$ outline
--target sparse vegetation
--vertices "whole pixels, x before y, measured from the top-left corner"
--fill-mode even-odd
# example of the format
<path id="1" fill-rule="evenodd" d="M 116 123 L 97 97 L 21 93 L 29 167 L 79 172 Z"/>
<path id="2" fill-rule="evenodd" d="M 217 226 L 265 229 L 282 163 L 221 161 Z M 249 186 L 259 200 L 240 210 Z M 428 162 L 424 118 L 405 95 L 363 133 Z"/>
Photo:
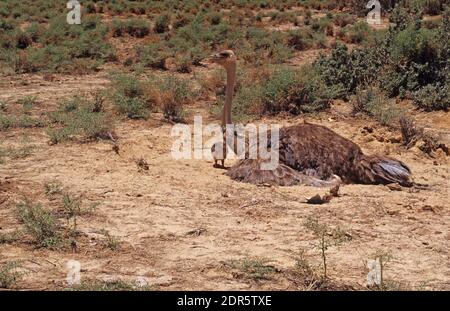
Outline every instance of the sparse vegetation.
<path id="1" fill-rule="evenodd" d="M 18 262 L 10 261 L 3 264 L 0 264 L 0 288 L 4 288 L 7 289 L 13 287 L 17 281 L 19 281 L 23 275 L 23 273 L 19 271 L 20 267 L 20 265 Z"/>
<path id="2" fill-rule="evenodd" d="M 58 248 L 61 244 L 62 238 L 59 228 L 58 222 L 55 216 L 49 211 L 38 204 L 34 204 L 27 200 L 26 200 L 17 204 L 16 213 L 18 220 L 23 223 L 28 234 L 32 236 L 38 247 Z"/>
<path id="3" fill-rule="evenodd" d="M 67 290 L 74 291 L 147 291 L 152 289 L 148 286 L 141 287 L 133 283 L 120 280 L 115 280 L 105 281 L 92 279 L 90 280 L 85 280 L 79 285 L 73 286 Z"/>
<path id="4" fill-rule="evenodd" d="M 271 275 L 275 273 L 276 269 L 271 265 L 269 265 L 267 259 L 259 258 L 246 258 L 244 259 L 231 261 L 231 266 L 239 271 L 241 273 L 237 276 L 247 278 L 254 281 L 261 281 L 270 279 Z"/>
<path id="5" fill-rule="evenodd" d="M 129 75 L 117 75 L 113 77 L 113 103 L 119 112 L 131 119 L 147 119 L 149 116 L 149 104 L 146 100 L 143 84 L 135 76 Z"/>
<path id="6" fill-rule="evenodd" d="M 105 238 L 102 242 L 102 243 L 104 247 L 113 251 L 115 251 L 119 249 L 121 244 L 120 239 L 117 237 L 110 234 L 109 231 L 103 229 L 101 232 L 104 236 Z"/>
<path id="7" fill-rule="evenodd" d="M 327 251 L 331 246 L 337 246 L 344 242 L 349 240 L 348 236 L 340 228 L 336 228 L 332 229 L 325 224 L 321 224 L 318 220 L 314 218 L 309 217 L 304 221 L 304 226 L 314 234 L 318 241 L 312 246 L 319 250 L 321 255 L 323 272 L 322 276 L 326 280 L 328 276 L 327 272 L 328 270 Z"/>
<path id="8" fill-rule="evenodd" d="M 26 158 L 27 157 L 33 154 L 35 147 L 34 145 L 27 145 L 16 148 L 11 147 L 3 148 L 0 147 L 0 163 L 2 160 L 2 158 L 9 158 L 13 160 Z"/>
<path id="9" fill-rule="evenodd" d="M 11 244 L 15 242 L 16 242 L 22 238 L 23 234 L 22 232 L 18 230 L 13 230 L 15 231 L 5 232 L 0 232 L 0 244 Z"/>
<path id="10" fill-rule="evenodd" d="M 398 123 L 403 114 L 402 110 L 394 104 L 392 100 L 388 99 L 379 89 L 369 87 L 366 89 L 358 89 L 352 99 L 353 107 L 355 112 L 362 112 L 367 114 L 373 117 L 380 122 L 380 124 L 387 126 L 395 127 Z"/>
<path id="11" fill-rule="evenodd" d="M 49 136 L 52 144 L 56 144 L 66 140 L 73 139 L 80 137 L 86 139 L 110 139 L 113 135 L 113 123 L 110 117 L 108 117 L 106 113 L 98 110 L 98 100 L 89 100 L 83 97 L 76 96 L 72 99 L 63 101 L 60 105 L 58 110 L 49 114 L 49 117 L 53 123 L 52 127 L 48 128 L 47 133 Z"/>

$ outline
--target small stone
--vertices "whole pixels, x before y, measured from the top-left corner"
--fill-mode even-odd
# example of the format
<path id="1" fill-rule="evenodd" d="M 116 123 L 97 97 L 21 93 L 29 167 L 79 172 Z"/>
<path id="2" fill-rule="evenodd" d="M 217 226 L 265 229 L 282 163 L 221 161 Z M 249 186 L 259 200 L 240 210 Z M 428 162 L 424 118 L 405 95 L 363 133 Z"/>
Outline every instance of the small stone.
<path id="1" fill-rule="evenodd" d="M 385 185 L 392 191 L 402 191 L 402 187 L 398 184 L 396 183 L 394 183 L 392 184 Z"/>

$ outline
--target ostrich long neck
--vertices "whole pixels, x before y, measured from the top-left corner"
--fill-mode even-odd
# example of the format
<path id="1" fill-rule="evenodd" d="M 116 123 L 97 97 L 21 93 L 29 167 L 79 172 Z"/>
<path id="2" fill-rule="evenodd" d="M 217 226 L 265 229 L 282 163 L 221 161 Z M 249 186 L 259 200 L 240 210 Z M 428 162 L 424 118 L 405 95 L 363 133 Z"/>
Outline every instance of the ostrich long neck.
<path id="1" fill-rule="evenodd" d="M 223 126 L 226 126 L 228 124 L 232 124 L 231 113 L 231 109 L 233 97 L 234 89 L 236 78 L 236 64 L 232 64 L 226 68 L 227 72 L 227 78 L 226 95 L 225 102 L 223 110 L 222 123 Z"/>

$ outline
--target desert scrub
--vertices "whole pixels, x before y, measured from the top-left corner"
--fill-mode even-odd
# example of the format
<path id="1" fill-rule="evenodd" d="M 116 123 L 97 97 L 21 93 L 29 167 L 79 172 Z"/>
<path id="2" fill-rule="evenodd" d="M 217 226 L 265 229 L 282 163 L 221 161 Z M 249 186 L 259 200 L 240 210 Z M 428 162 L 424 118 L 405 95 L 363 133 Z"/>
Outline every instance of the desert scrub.
<path id="1" fill-rule="evenodd" d="M 157 17 L 155 21 L 154 30 L 157 33 L 163 33 L 169 30 L 170 22 L 170 16 L 166 14 L 162 14 Z"/>
<path id="2" fill-rule="evenodd" d="M 242 277 L 247 278 L 254 281 L 258 281 L 269 280 L 276 271 L 275 267 L 268 264 L 269 260 L 262 258 L 247 258 L 240 260 L 234 260 L 230 262 L 231 267 L 239 271 L 238 277 Z"/>
<path id="3" fill-rule="evenodd" d="M 67 289 L 71 291 L 147 291 L 151 289 L 149 286 L 140 286 L 136 283 L 128 282 L 120 280 L 112 280 L 106 281 L 100 280 L 91 279 L 87 280 L 84 280 L 80 285 L 76 285 Z"/>
<path id="4" fill-rule="evenodd" d="M 0 111 L 0 131 L 9 129 L 10 128 L 27 128 L 40 127 L 44 126 L 44 122 L 27 115 L 12 115 L 4 114 Z"/>
<path id="5" fill-rule="evenodd" d="M 98 110 L 98 103 L 97 99 L 89 100 L 84 97 L 75 96 L 73 99 L 63 101 L 60 105 L 58 110 L 48 114 L 54 125 L 46 131 L 50 138 L 52 144 L 56 144 L 63 141 L 73 139 L 77 137 L 81 137 L 88 140 L 95 139 L 112 139 L 113 121 L 103 112 Z"/>
<path id="6" fill-rule="evenodd" d="M 284 111 L 294 114 L 298 114 L 302 112 L 310 112 L 322 110 L 328 108 L 332 98 L 336 97 L 335 92 L 333 88 L 327 88 L 323 82 L 321 77 L 309 66 L 305 66 L 300 70 L 284 69 L 276 70 L 272 76 L 262 85 L 261 100 L 264 112 L 272 113 L 276 113 Z"/>
<path id="7" fill-rule="evenodd" d="M 101 240 L 101 243 L 103 247 L 111 250 L 114 251 L 118 250 L 120 248 L 121 242 L 119 238 L 115 236 L 110 234 L 110 232 L 104 229 L 102 229 L 101 231 L 100 229 L 100 234 L 104 235 L 104 239 Z"/>
<path id="8" fill-rule="evenodd" d="M 319 73 L 327 86 L 339 90 L 339 97 L 345 98 L 354 92 L 358 85 L 372 81 L 377 78 L 377 73 L 382 63 L 377 50 L 366 49 L 354 50 L 350 53 L 345 45 L 338 45 L 332 52 L 330 56 L 321 55 L 313 64 L 314 69 Z"/>
<path id="9" fill-rule="evenodd" d="M 15 231 L 5 232 L 0 232 L 0 244 L 11 244 L 20 240 L 23 236 L 23 232 L 19 230 L 13 230 Z"/>
<path id="10" fill-rule="evenodd" d="M 49 211 L 38 204 L 33 204 L 30 200 L 26 200 L 17 204 L 16 209 L 16 214 L 19 221 L 23 223 L 27 232 L 34 240 L 38 247 L 44 247 L 54 249 L 60 247 L 63 240 L 56 217 Z"/>
<path id="11" fill-rule="evenodd" d="M 144 85 L 136 76 L 132 75 L 119 74 L 112 77 L 112 100 L 114 105 L 119 113 L 126 116 L 131 119 L 147 119 L 150 113 L 149 109 L 150 107 L 149 103 L 146 99 L 145 95 Z"/>
<path id="12" fill-rule="evenodd" d="M 165 62 L 169 57 L 173 57 L 174 53 L 173 51 L 167 48 L 164 44 L 160 43 L 153 43 L 155 44 L 141 46 L 137 47 L 137 51 L 136 51 L 138 62 L 145 67 L 165 70 Z"/>
<path id="13" fill-rule="evenodd" d="M 368 39 L 371 34 L 372 31 L 366 21 L 359 21 L 352 25 L 348 25 L 343 29 L 344 33 L 344 37 L 343 39 L 349 43 L 357 44 L 361 44 L 363 42 Z"/>
<path id="14" fill-rule="evenodd" d="M 23 276 L 23 273 L 18 270 L 21 268 L 19 262 L 10 261 L 0 265 L 0 288 L 2 288 L 7 289 L 12 287 Z"/>
<path id="15" fill-rule="evenodd" d="M 413 98 L 414 104 L 418 107 L 423 109 L 427 111 L 438 110 L 443 110 L 447 111 L 450 107 L 450 83 L 448 80 L 447 83 L 443 85 L 441 83 L 431 84 L 425 86 L 417 91 L 413 94 Z"/>
<path id="16" fill-rule="evenodd" d="M 328 268 L 327 251 L 330 247 L 339 245 L 345 242 L 350 240 L 350 237 L 341 229 L 337 227 L 333 229 L 326 225 L 319 222 L 317 218 L 309 217 L 303 223 L 304 227 L 312 232 L 317 239 L 317 243 L 312 246 L 319 250 L 322 262 L 323 273 L 322 276 L 323 280 L 328 278 Z"/>
<path id="17" fill-rule="evenodd" d="M 155 76 L 151 78 L 151 84 L 158 87 L 157 88 L 159 92 L 158 97 L 155 101 L 158 102 L 163 113 L 164 118 L 172 122 L 184 122 L 186 116 L 185 107 L 193 101 L 195 94 L 191 89 L 188 79 L 180 78 L 174 75 L 167 75 L 159 78 Z"/>
<path id="18" fill-rule="evenodd" d="M 0 63 L 10 71 L 17 73 L 24 73 L 42 71 L 57 72 L 84 73 L 96 70 L 101 63 L 114 59 L 114 52 L 111 45 L 104 40 L 108 32 L 108 28 L 101 22 L 99 18 L 92 16 L 87 16 L 83 21 L 83 25 L 68 25 L 64 18 L 60 17 L 52 17 L 49 21 L 48 27 L 43 27 L 38 24 L 34 23 L 23 31 L 14 29 L 7 31 L 7 38 L 13 38 L 12 42 L 1 40 L 2 35 L 0 30 L 0 41 L 4 41 L 0 56 Z"/>
<path id="19" fill-rule="evenodd" d="M 393 127 L 397 127 L 399 121 L 403 114 L 403 110 L 396 106 L 394 100 L 388 99 L 386 95 L 381 91 L 377 88 L 371 87 L 361 88 L 357 89 L 356 94 L 352 97 L 351 101 L 353 105 L 353 112 L 362 112 L 367 114 L 373 117 L 383 125 Z"/>
<path id="20" fill-rule="evenodd" d="M 25 96 L 25 97 L 18 99 L 17 102 L 18 104 L 22 105 L 23 109 L 25 113 L 29 112 L 33 107 L 33 106 L 37 104 L 38 102 L 37 98 L 34 96 Z"/>
<path id="21" fill-rule="evenodd" d="M 141 38 L 147 36 L 150 32 L 150 26 L 147 21 L 143 19 L 139 19 L 135 18 L 136 19 L 131 19 L 123 21 L 118 19 L 114 19 L 112 23 L 112 32 L 114 37 L 120 37 L 126 34 L 126 33 L 134 37 Z"/>
<path id="22" fill-rule="evenodd" d="M 34 145 L 26 145 L 24 146 L 19 147 L 15 148 L 11 147 L 2 148 L 0 145 L 0 163 L 2 159 L 6 157 L 13 160 L 26 158 L 32 154 L 35 147 Z"/>

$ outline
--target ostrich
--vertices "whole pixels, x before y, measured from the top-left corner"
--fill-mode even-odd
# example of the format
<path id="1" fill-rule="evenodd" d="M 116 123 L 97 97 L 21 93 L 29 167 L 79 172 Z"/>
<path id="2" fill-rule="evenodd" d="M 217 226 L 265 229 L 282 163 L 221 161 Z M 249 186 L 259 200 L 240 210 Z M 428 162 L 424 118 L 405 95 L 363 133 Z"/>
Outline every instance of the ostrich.
<path id="1" fill-rule="evenodd" d="M 261 170 L 260 165 L 263 159 L 244 159 L 239 161 L 227 171 L 227 175 L 234 180 L 254 184 L 269 184 L 285 186 L 300 184 L 316 186 L 331 186 L 341 183 L 381 184 L 398 183 L 403 186 L 413 186 L 410 180 L 411 170 L 402 162 L 392 158 L 380 155 L 365 155 L 359 146 L 324 126 L 304 122 L 304 123 L 282 128 L 279 134 L 279 166 L 274 170 Z M 226 101 L 223 108 L 222 125 L 232 124 L 231 117 L 231 110 L 236 74 L 236 54 L 229 49 L 212 55 L 210 61 L 224 67 L 227 73 Z M 224 140 L 213 145 L 211 149 L 216 166 L 219 159 L 222 163 L 223 168 L 226 156 L 226 148 L 227 144 L 224 135 Z M 223 152 L 217 153 L 219 145 L 222 144 Z M 236 146 L 231 146 L 236 152 Z"/>

